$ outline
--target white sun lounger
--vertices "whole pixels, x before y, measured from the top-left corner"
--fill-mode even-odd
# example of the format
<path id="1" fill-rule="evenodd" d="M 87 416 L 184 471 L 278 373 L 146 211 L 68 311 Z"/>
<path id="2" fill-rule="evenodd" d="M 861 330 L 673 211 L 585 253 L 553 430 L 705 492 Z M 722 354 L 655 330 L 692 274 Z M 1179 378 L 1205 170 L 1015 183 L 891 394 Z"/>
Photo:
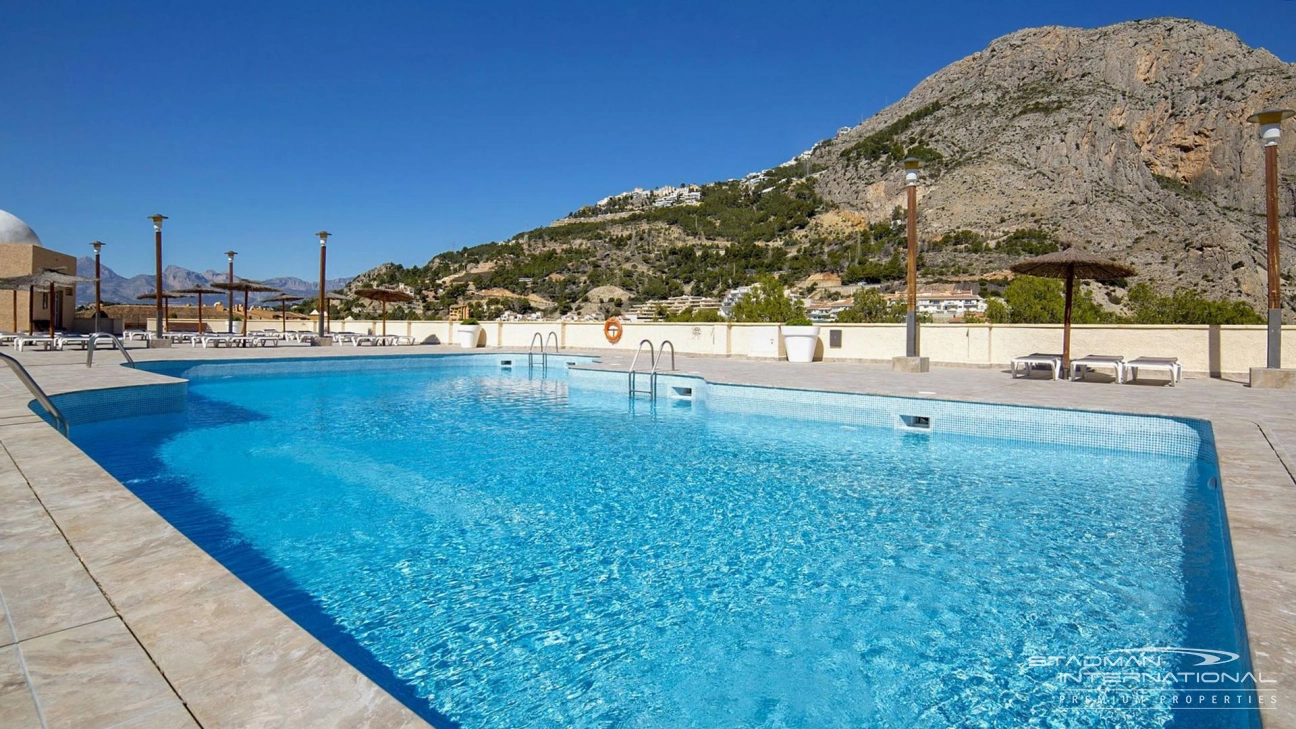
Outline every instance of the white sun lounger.
<path id="1" fill-rule="evenodd" d="M 35 335 L 31 336 L 21 336 L 15 339 L 15 347 L 17 351 L 21 352 L 27 347 L 34 347 L 38 346 L 47 351 L 55 347 L 56 343 L 56 338 L 47 336 Z"/>
<path id="2" fill-rule="evenodd" d="M 1138 378 L 1139 369 L 1163 371 L 1169 374 L 1171 387 L 1182 380 L 1182 369 L 1176 358 L 1172 357 L 1165 358 L 1161 357 L 1139 357 L 1124 363 L 1128 374 L 1127 381 L 1131 382 Z"/>
<path id="3" fill-rule="evenodd" d="M 70 348 L 79 348 L 83 350 L 87 349 L 89 344 L 89 337 L 86 335 L 61 335 L 56 337 L 54 348 L 61 351 Z"/>
<path id="4" fill-rule="evenodd" d="M 1120 385 L 1125 379 L 1125 370 L 1126 364 L 1122 356 L 1088 355 L 1082 358 L 1074 359 L 1070 362 L 1070 379 L 1074 381 L 1079 377 L 1083 376 L 1081 369 L 1111 368 L 1114 372 L 1115 382 Z"/>
<path id="5" fill-rule="evenodd" d="M 414 337 L 405 335 L 397 335 L 392 338 L 394 345 L 400 346 L 404 345 L 409 346 L 416 344 L 416 340 Z"/>
<path id="6" fill-rule="evenodd" d="M 1014 358 L 1011 363 L 1012 376 L 1017 378 L 1019 368 L 1023 371 L 1026 377 L 1030 376 L 1031 370 L 1037 367 L 1047 367 L 1051 372 L 1053 380 L 1061 379 L 1062 355 L 1057 354 L 1034 353 L 1026 356 Z"/>

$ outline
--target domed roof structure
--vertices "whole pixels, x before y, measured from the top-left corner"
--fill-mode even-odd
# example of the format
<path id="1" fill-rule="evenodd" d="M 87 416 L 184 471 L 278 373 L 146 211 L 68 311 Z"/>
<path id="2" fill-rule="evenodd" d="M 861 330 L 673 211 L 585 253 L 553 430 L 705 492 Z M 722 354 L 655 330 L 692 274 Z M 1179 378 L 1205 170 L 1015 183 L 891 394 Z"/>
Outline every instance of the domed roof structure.
<path id="1" fill-rule="evenodd" d="M 3 210 L 0 210 L 0 243 L 9 244 L 25 244 L 37 246 L 42 246 L 42 242 L 30 226 L 17 217 Z"/>

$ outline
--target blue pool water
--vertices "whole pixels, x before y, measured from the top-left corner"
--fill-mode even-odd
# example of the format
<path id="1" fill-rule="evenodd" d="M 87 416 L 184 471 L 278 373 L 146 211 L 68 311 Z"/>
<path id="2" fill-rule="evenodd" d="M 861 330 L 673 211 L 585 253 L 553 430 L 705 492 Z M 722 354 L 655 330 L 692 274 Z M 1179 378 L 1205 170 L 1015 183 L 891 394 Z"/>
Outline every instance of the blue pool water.
<path id="1" fill-rule="evenodd" d="M 387 372 L 196 378 L 190 384 L 186 412 L 76 425 L 73 440 L 162 515 L 262 594 L 438 727 L 1048 727 L 1257 726 L 1254 711 L 1204 710 L 1172 703 L 1182 692 L 1069 682 L 1042 657 L 1111 656 L 1118 649 L 1177 646 L 1232 651 L 1247 663 L 1217 492 L 1208 465 L 1192 459 L 782 419 L 775 414 L 708 413 L 704 404 L 629 407 L 624 394 L 572 391 L 562 371 L 542 378 L 479 367 L 442 366 Z M 1200 660 L 1160 653 L 1160 673 L 1188 669 Z"/>

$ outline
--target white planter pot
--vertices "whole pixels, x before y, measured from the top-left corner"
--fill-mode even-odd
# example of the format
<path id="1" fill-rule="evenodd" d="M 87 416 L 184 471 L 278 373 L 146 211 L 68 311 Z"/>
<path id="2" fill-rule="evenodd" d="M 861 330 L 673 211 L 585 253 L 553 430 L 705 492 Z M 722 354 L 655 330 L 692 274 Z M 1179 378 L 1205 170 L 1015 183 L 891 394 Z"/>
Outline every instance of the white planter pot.
<path id="1" fill-rule="evenodd" d="M 482 327 L 479 325 L 459 325 L 456 329 L 456 341 L 462 348 L 469 349 L 477 348 Z"/>
<path id="2" fill-rule="evenodd" d="M 785 326 L 781 330 L 788 361 L 806 363 L 813 362 L 817 347 L 820 328 L 818 325 L 802 326 Z"/>

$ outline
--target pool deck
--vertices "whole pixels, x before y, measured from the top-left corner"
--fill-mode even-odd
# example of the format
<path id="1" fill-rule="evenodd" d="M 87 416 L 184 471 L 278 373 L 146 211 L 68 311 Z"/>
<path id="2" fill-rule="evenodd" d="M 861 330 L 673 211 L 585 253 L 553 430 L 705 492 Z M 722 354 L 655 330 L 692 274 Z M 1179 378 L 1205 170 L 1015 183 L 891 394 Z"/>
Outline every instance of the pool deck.
<path id="1" fill-rule="evenodd" d="M 9 729 L 75 727 L 79 729 L 203 727 L 413 727 L 427 724 L 320 643 L 185 538 L 29 409 L 30 395 L 7 369 L 0 372 L 0 725 Z M 1296 729 L 1296 481 L 1296 391 L 1254 390 L 1229 380 L 1187 378 L 1177 387 L 1015 379 L 1000 370 L 938 367 L 925 374 L 894 373 L 885 365 L 822 362 L 810 364 L 680 356 L 678 371 L 714 382 L 1202 418 L 1213 424 L 1236 563 L 1255 668 L 1276 692 L 1276 707 L 1260 712 L 1267 729 Z M 84 352 L 25 352 L 16 354 L 48 394 L 171 381 L 162 376 L 118 366 L 120 353 L 98 352 L 94 369 L 86 369 Z M 158 360 L 463 354 L 455 347 L 198 349 L 131 349 L 138 361 Z M 591 350 L 604 359 L 596 367 L 625 371 L 628 356 Z"/>

